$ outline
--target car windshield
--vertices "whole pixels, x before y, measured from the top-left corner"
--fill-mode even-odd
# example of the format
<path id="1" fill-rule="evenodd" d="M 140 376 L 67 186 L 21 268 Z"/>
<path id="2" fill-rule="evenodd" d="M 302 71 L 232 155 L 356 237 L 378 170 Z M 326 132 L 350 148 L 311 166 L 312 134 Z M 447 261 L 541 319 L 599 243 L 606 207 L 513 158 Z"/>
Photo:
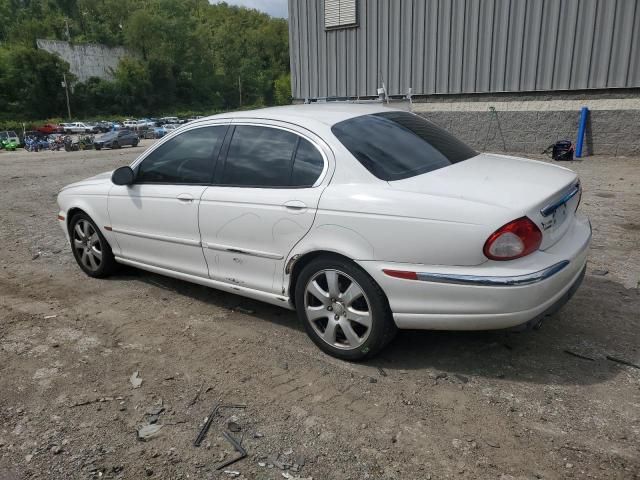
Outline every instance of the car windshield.
<path id="1" fill-rule="evenodd" d="M 6 132 L 0 132 L 0 139 L 7 139 L 8 137 L 8 133 Z"/>
<path id="2" fill-rule="evenodd" d="M 332 128 L 332 132 L 363 166 L 379 179 L 387 181 L 399 180 L 415 176 L 457 163 L 478 155 L 478 153 L 446 131 L 421 117 L 407 112 L 391 111 L 356 117 L 335 124 Z"/>
<path id="3" fill-rule="evenodd" d="M 101 140 L 107 140 L 112 138 L 113 137 L 117 136 L 117 132 L 108 132 L 101 136 Z"/>

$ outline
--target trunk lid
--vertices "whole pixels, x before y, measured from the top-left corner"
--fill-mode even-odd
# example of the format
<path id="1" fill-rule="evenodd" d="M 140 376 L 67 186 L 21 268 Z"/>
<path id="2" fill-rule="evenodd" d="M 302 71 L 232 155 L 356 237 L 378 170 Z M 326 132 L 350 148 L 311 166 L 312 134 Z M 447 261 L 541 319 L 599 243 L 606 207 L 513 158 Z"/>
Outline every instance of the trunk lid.
<path id="1" fill-rule="evenodd" d="M 578 182 L 577 176 L 572 170 L 542 162 L 515 157 L 491 154 L 481 154 L 470 159 L 424 174 L 401 180 L 388 182 L 392 188 L 404 191 L 455 198 L 498 207 L 505 209 L 505 220 L 503 224 L 490 226 L 496 230 L 505 223 L 525 215 L 535 222 L 543 233 L 542 250 L 551 247 L 564 235 L 569 227 L 579 200 L 580 192 L 562 203 L 573 190 Z M 541 214 L 541 210 L 557 203 L 561 204 L 551 213 L 545 211 L 546 215 Z"/>

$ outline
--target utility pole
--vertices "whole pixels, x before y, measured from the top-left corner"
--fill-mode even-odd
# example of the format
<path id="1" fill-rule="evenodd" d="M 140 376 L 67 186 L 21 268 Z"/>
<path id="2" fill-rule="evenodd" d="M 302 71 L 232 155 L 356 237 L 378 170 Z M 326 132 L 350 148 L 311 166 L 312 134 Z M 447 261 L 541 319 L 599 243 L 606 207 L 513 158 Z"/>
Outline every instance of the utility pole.
<path id="1" fill-rule="evenodd" d="M 71 120 L 70 100 L 69 95 L 68 83 L 67 82 L 65 73 L 63 73 L 63 84 L 65 88 L 66 98 L 67 107 L 68 115 L 68 119 Z"/>
<path id="2" fill-rule="evenodd" d="M 241 82 L 241 78 L 239 75 L 238 79 L 239 97 L 239 105 L 241 108 L 242 104 L 242 89 Z"/>

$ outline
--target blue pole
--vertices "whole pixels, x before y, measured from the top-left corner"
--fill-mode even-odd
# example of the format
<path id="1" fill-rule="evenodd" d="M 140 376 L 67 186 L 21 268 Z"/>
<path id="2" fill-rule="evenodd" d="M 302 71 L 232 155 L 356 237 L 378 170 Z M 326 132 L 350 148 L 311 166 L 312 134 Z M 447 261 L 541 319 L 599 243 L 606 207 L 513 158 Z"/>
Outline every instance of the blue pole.
<path id="1" fill-rule="evenodd" d="M 576 158 L 581 158 L 582 156 L 583 143 L 587 120 L 589 111 L 587 107 L 582 107 L 581 111 L 581 115 L 580 117 L 578 135 L 576 145 L 576 149 L 575 154 Z"/>

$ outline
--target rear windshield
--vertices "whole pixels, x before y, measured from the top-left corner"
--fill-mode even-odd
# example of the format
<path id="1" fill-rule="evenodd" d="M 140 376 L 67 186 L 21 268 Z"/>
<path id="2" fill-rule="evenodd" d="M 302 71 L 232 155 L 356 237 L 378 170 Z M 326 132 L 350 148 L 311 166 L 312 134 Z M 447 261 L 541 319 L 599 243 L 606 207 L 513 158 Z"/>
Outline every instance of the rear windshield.
<path id="1" fill-rule="evenodd" d="M 410 113 L 393 111 L 361 116 L 337 123 L 332 128 L 332 132 L 340 141 L 358 160 L 369 171 L 378 178 L 387 181 L 400 180 L 436 170 L 478 155 L 478 153 L 446 131 L 421 117 Z"/>

